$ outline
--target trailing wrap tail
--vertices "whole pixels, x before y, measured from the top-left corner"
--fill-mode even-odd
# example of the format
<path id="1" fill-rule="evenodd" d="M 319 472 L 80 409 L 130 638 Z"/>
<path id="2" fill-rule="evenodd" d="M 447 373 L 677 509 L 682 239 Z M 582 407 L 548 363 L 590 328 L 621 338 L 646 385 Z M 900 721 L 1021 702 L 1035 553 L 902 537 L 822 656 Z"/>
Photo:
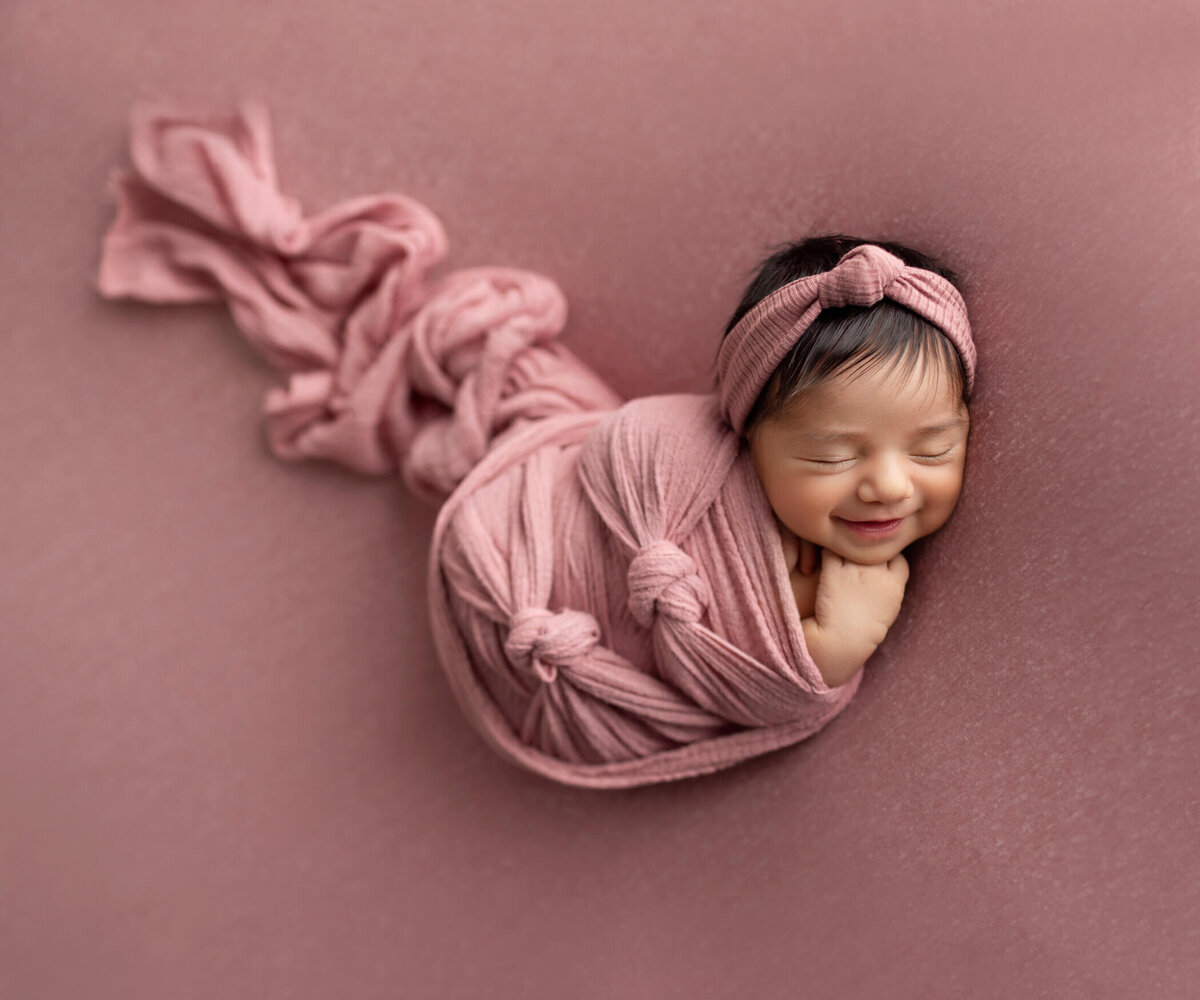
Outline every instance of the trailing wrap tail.
<path id="1" fill-rule="evenodd" d="M 289 460 L 323 457 L 372 476 L 399 470 L 409 490 L 429 503 L 440 504 L 501 435 L 549 415 L 616 408 L 622 400 L 556 339 L 566 320 L 566 301 L 554 282 L 530 272 L 504 268 L 464 269 L 429 283 L 426 275 L 447 253 L 447 239 L 439 220 L 420 202 L 396 194 L 356 197 L 306 219 L 298 203 L 278 190 L 267 109 L 256 101 L 244 101 L 233 115 L 189 113 L 162 103 L 140 103 L 131 110 L 131 172 L 115 170 L 109 180 L 119 211 L 103 242 L 97 285 L 100 294 L 168 304 L 227 300 L 233 319 L 259 354 L 288 380 L 285 387 L 269 390 L 263 406 L 267 441 L 276 456 Z"/>

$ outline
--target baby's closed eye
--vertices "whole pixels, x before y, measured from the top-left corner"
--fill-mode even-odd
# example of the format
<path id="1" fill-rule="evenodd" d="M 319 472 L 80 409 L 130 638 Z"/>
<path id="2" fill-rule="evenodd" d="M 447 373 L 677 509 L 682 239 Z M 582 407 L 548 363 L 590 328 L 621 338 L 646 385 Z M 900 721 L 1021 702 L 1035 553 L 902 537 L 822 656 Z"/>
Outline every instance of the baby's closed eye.
<path id="1" fill-rule="evenodd" d="M 813 466 L 826 469 L 836 469 L 851 466 L 856 460 L 856 456 L 802 456 L 801 461 Z M 934 448 L 924 449 L 910 453 L 909 457 L 916 461 L 935 464 L 950 460 L 954 454 L 956 446 L 952 445 L 945 448 Z"/>

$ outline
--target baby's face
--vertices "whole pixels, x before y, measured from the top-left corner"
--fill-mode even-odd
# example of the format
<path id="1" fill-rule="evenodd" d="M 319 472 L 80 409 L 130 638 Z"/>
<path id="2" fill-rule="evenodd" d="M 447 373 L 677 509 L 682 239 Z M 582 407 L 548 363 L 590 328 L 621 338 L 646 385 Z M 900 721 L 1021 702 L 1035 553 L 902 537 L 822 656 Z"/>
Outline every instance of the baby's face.
<path id="1" fill-rule="evenodd" d="M 807 392 L 796 412 L 759 423 L 750 439 L 753 463 L 775 514 L 793 533 L 856 563 L 868 565 L 886 562 L 915 540 L 931 533 L 948 521 L 961 491 L 969 420 L 967 409 L 945 378 L 918 363 L 910 374 L 886 364 L 862 374 L 840 374 Z"/>

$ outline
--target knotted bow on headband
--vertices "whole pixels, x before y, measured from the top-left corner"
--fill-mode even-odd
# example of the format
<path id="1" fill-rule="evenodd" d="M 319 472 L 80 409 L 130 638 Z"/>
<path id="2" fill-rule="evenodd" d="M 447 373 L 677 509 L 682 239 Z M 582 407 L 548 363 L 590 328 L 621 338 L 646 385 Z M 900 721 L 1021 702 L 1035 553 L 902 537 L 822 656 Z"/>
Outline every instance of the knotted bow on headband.
<path id="1" fill-rule="evenodd" d="M 962 358 L 969 392 L 973 385 L 976 359 L 965 303 L 956 288 L 948 280 L 933 272 L 905 265 L 901 259 L 878 246 L 865 244 L 848 251 L 832 270 L 793 281 L 771 293 L 742 318 L 725 339 L 717 358 L 722 415 L 737 434 L 743 434 L 747 416 L 771 375 L 823 309 L 852 305 L 872 306 L 886 297 L 909 309 L 936 325 L 952 342 Z"/>

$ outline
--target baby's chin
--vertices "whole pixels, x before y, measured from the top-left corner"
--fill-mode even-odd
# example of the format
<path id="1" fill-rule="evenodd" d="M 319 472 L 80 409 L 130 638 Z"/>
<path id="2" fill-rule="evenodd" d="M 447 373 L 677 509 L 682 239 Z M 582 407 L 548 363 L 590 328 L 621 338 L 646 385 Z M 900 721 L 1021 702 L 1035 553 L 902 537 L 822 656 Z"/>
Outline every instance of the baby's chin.
<path id="1" fill-rule="evenodd" d="M 879 565 L 885 563 L 903 551 L 904 545 L 893 544 L 886 546 L 879 546 L 873 547 L 869 550 L 853 549 L 847 546 L 825 546 L 828 550 L 832 551 L 847 561 L 861 565 Z"/>

